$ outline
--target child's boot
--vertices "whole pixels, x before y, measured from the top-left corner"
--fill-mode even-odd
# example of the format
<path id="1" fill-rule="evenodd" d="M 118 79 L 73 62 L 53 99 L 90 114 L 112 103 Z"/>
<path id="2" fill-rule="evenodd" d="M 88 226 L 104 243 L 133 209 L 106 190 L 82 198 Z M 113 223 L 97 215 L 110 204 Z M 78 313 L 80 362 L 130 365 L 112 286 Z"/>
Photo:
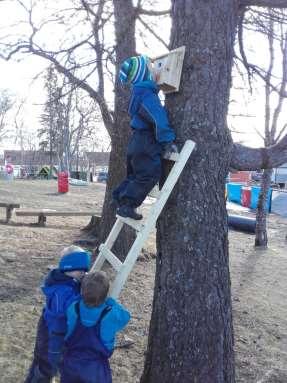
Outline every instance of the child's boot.
<path id="1" fill-rule="evenodd" d="M 144 217 L 142 215 L 137 213 L 135 210 L 135 208 L 129 205 L 126 204 L 121 206 L 117 209 L 117 214 L 121 216 L 126 218 L 127 217 L 136 220 L 140 220 Z"/>

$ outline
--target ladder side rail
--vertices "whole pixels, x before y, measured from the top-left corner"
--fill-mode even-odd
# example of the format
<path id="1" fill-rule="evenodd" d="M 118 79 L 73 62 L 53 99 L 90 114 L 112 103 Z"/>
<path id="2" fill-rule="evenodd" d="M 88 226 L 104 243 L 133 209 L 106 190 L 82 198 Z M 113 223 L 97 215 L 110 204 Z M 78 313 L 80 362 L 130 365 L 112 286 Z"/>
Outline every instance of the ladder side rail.
<path id="1" fill-rule="evenodd" d="M 191 154 L 195 146 L 195 142 L 188 140 L 185 144 L 181 152 L 180 151 L 180 156 L 177 162 L 173 166 L 163 186 L 160 191 L 160 196 L 154 204 L 149 215 L 148 216 L 145 223 L 146 226 L 155 226 L 155 223 L 162 210 L 168 199 L 170 194 L 172 191 Z"/>
<path id="2" fill-rule="evenodd" d="M 155 227 L 148 227 L 146 225 L 143 231 L 139 232 L 136 239 L 133 244 L 125 260 L 114 281 L 112 285 L 111 292 L 111 296 L 116 299 L 120 293 L 121 290 L 136 261 L 141 250 L 143 245 L 151 231 Z"/>
<path id="3" fill-rule="evenodd" d="M 112 229 L 105 242 L 105 245 L 110 249 L 111 249 L 115 242 L 123 226 L 123 222 L 122 222 L 118 219 L 117 219 Z"/>
<path id="4" fill-rule="evenodd" d="M 100 251 L 97 256 L 97 257 L 92 266 L 90 270 L 90 272 L 100 271 L 102 268 L 105 261 L 106 260 L 104 251 Z"/>
<path id="5" fill-rule="evenodd" d="M 106 238 L 105 246 L 109 249 L 111 249 L 117 238 L 123 226 L 123 222 L 122 222 L 118 219 L 117 219 L 107 239 Z M 100 271 L 106 259 L 105 257 L 105 253 L 101 250 L 101 245 L 99 249 L 100 250 L 94 263 L 92 266 L 90 271 Z"/>

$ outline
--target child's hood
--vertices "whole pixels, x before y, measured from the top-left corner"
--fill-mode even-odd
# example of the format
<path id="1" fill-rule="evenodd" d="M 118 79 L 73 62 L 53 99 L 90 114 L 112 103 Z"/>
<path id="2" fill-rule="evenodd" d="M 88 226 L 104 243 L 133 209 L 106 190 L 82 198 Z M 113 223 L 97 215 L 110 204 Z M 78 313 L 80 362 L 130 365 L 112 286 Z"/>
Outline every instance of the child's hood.
<path id="1" fill-rule="evenodd" d="M 83 325 L 89 327 L 95 325 L 98 320 L 99 319 L 102 312 L 107 306 L 105 302 L 102 304 L 96 307 L 91 308 L 86 306 L 82 300 L 80 303 L 80 313 L 81 321 Z"/>
<path id="2" fill-rule="evenodd" d="M 143 98 L 149 94 L 150 93 L 158 93 L 158 87 L 157 85 L 154 81 L 148 80 L 144 81 L 142 81 L 133 85 L 133 89 L 130 101 L 128 113 L 132 116 L 133 116 L 137 113 Z"/>
<path id="3" fill-rule="evenodd" d="M 108 297 L 104 303 L 98 306 L 93 308 L 86 306 L 82 300 L 80 302 L 80 316 L 82 324 L 87 327 L 95 325 L 104 309 L 108 307 L 110 309 L 105 316 L 104 321 L 108 320 L 119 324 L 126 323 L 130 318 L 130 313 L 126 310 L 112 298 Z"/>
<path id="4" fill-rule="evenodd" d="M 58 269 L 53 269 L 48 275 L 44 281 L 43 286 L 42 284 L 41 288 L 43 292 L 46 296 L 50 296 L 52 294 L 57 290 L 62 289 L 69 286 L 78 289 L 80 288 L 80 283 L 72 277 L 68 276 Z"/>

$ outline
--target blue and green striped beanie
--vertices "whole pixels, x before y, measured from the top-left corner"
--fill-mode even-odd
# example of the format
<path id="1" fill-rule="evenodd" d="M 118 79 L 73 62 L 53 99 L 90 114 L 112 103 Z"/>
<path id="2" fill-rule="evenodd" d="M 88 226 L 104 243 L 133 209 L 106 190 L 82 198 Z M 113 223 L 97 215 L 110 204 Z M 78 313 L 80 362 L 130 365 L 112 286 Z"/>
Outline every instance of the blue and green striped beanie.
<path id="1" fill-rule="evenodd" d="M 122 64 L 120 68 L 119 77 L 120 81 L 124 84 L 130 83 L 133 84 L 146 80 L 152 80 L 152 76 L 148 68 L 148 64 L 149 60 L 147 56 L 142 55 L 131 57 L 125 60 Z"/>

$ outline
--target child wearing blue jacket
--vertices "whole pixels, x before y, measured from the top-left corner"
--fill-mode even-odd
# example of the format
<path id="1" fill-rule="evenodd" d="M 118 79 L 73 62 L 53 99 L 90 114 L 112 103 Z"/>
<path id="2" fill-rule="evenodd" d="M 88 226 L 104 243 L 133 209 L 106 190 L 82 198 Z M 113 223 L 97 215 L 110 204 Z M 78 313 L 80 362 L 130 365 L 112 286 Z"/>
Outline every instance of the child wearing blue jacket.
<path id="1" fill-rule="evenodd" d="M 175 134 L 169 123 L 165 109 L 162 105 L 158 96 L 159 89 L 156 83 L 156 77 L 151 65 L 150 60 L 145 56 L 138 56 L 129 58 L 122 63 L 120 70 L 119 77 L 122 83 L 131 85 L 131 96 L 128 110 L 131 120 L 130 125 L 133 131 L 127 150 L 127 177 L 113 192 L 113 199 L 112 204 L 118 207 L 117 213 L 121 216 L 139 220 L 143 216 L 135 212 L 135 208 L 141 205 L 147 195 L 160 179 L 161 173 L 161 158 L 163 153 L 168 153 L 177 152 L 177 148 L 174 142 L 175 138 Z"/>
<path id="2" fill-rule="evenodd" d="M 78 246 L 71 246 L 61 251 L 61 257 L 58 268 L 51 270 L 44 282 L 42 289 L 46 299 L 42 314 L 39 320 L 38 325 L 33 360 L 27 376 L 24 383 L 49 383 L 57 373 L 61 359 L 66 331 L 66 311 L 70 304 L 80 299 L 80 283 L 83 276 L 90 268 L 90 255 Z"/>
<path id="3" fill-rule="evenodd" d="M 74 303 L 68 308 L 67 317 L 67 333 L 65 339 L 65 348 L 61 370 L 61 383 L 111 383 L 112 379 L 109 359 L 113 353 L 116 333 L 124 328 L 127 324 L 130 318 L 129 312 L 112 298 L 107 298 L 109 287 L 109 282 L 105 272 L 90 272 L 83 278 L 81 290 L 82 299 L 78 302 Z"/>

